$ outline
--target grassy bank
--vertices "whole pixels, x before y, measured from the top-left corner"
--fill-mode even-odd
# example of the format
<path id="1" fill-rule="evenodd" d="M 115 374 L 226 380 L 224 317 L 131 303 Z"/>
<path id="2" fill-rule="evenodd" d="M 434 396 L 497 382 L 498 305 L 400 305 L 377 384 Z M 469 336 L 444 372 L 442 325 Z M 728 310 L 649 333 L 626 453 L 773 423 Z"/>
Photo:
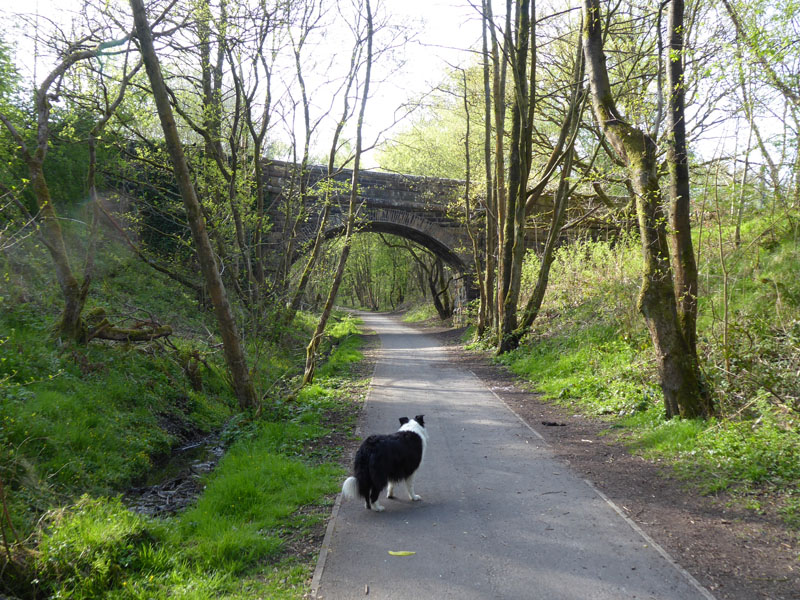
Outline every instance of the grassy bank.
<path id="1" fill-rule="evenodd" d="M 332 320 L 315 384 L 293 394 L 304 361 L 304 344 L 314 322 L 310 315 L 301 315 L 279 342 L 250 341 L 249 356 L 259 358 L 254 373 L 263 401 L 260 415 L 242 414 L 230 392 L 218 341 L 206 332 L 215 330 L 211 314 L 198 308 L 196 299 L 127 255 L 124 250 L 110 243 L 103 249 L 99 280 L 89 304 L 105 307 L 110 314 L 137 313 L 170 324 L 177 332 L 167 340 L 135 345 L 95 342 L 82 346 L 55 343 L 50 334 L 60 304 L 40 249 L 30 248 L 2 264 L 5 275 L 0 295 L 0 470 L 7 512 L 0 593 L 26 598 L 300 598 L 306 590 L 324 517 L 343 476 L 341 443 L 352 432 L 364 381 L 352 382 L 351 365 L 361 359 L 356 321 L 342 314 Z M 203 492 L 190 508 L 171 517 L 157 518 L 137 514 L 128 509 L 121 494 L 152 471 L 177 446 L 211 433 L 219 431 L 227 451 L 215 469 L 202 479 Z"/>
<path id="2" fill-rule="evenodd" d="M 588 242 L 562 248 L 554 265 L 542 314 L 531 335 L 519 349 L 499 359 L 551 401 L 606 420 L 609 432 L 620 437 L 635 452 L 672 463 L 677 471 L 701 493 L 726 492 L 729 498 L 755 510 L 778 513 L 789 528 L 800 529 L 800 314 L 800 279 L 796 278 L 800 255 L 795 222 L 787 219 L 775 225 L 761 218 L 744 224 L 741 243 L 735 245 L 732 225 L 694 241 L 700 250 L 701 294 L 698 328 L 700 354 L 705 382 L 714 398 L 718 413 L 711 420 L 664 420 L 663 402 L 650 342 L 642 317 L 636 312 L 641 254 L 637 240 L 618 243 Z M 531 281 L 538 267 L 534 256 L 526 268 L 527 281 Z M 720 238 L 724 265 L 720 260 Z"/>
<path id="3" fill-rule="evenodd" d="M 419 303 L 409 308 L 403 316 L 402 321 L 408 323 L 418 323 L 438 319 L 437 313 L 433 305 L 428 301 L 423 300 Z"/>

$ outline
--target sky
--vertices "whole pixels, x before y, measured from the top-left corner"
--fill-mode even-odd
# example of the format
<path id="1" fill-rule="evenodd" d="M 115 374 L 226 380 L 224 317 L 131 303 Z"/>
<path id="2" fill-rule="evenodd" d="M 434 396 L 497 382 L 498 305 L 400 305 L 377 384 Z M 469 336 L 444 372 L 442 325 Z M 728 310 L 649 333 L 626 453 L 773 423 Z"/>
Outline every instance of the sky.
<path id="1" fill-rule="evenodd" d="M 390 12 L 396 22 L 411 23 L 414 33 L 413 40 L 403 50 L 405 60 L 404 67 L 387 78 L 378 68 L 367 107 L 364 140 L 369 144 L 392 125 L 405 104 L 420 97 L 445 79 L 447 71 L 453 66 L 465 66 L 476 59 L 474 52 L 480 45 L 480 23 L 476 9 L 470 5 L 470 0 L 372 0 L 373 5 L 382 2 L 386 11 Z M 24 3 L 12 4 L 10 0 L 0 0 L 0 19 L 4 20 L 4 33 L 15 35 L 15 25 L 21 21 L 13 18 L 14 11 L 38 14 L 67 23 L 72 15 L 80 13 L 83 0 L 28 0 Z M 32 78 L 34 53 L 31 41 L 19 37 L 18 30 L 16 36 L 19 40 L 18 57 L 22 62 L 28 78 Z M 314 151 L 315 156 L 325 156 L 333 126 L 328 125 L 320 128 Z M 328 38 L 333 50 L 340 50 L 347 54 L 350 42 L 346 36 L 333 33 Z M 703 154 L 713 155 L 719 152 L 717 137 L 712 137 L 698 146 Z M 737 131 L 719 130 L 716 135 L 721 136 L 725 145 L 736 144 Z M 370 149 L 363 158 L 363 167 L 372 168 L 377 167 L 377 152 Z M 411 118 L 407 118 L 379 139 L 383 140 L 411 125 Z M 312 101 L 322 108 L 326 106 L 323 93 L 313 95 Z M 48 69 L 49 65 L 42 61 L 37 68 L 39 79 Z M 276 132 L 276 137 L 289 138 L 285 132 L 291 126 L 283 126 L 284 133 Z M 503 9 L 497 5 L 496 14 L 500 15 Z M 297 120 L 295 126 L 296 136 L 300 124 Z"/>
<path id="2" fill-rule="evenodd" d="M 415 99 L 429 91 L 442 82 L 451 66 L 466 66 L 475 57 L 470 48 L 480 48 L 481 35 L 480 22 L 474 8 L 465 0 L 387 0 L 387 8 L 400 18 L 413 19 L 419 24 L 416 40 L 406 48 L 407 62 L 403 71 L 394 82 L 382 83 L 367 107 L 368 132 L 380 131 L 392 123 L 397 106 L 411 99 Z M 367 165 L 374 163 L 374 156 L 370 153 L 366 156 Z"/>
<path id="3" fill-rule="evenodd" d="M 403 105 L 423 95 L 442 81 L 450 65 L 464 66 L 475 56 L 469 49 L 480 45 L 480 23 L 475 9 L 471 7 L 468 0 L 382 0 L 385 10 L 393 15 L 393 21 L 411 23 L 414 34 L 413 41 L 403 49 L 405 64 L 389 78 L 374 82 L 366 113 L 364 142 L 377 140 L 380 133 L 392 126 L 398 115 L 404 113 Z M 17 11 L 29 14 L 39 14 L 63 23 L 68 23 L 72 15 L 81 13 L 82 0 L 30 0 L 22 6 L 2 5 L 7 0 L 0 0 L 0 18 L 4 18 L 2 12 L 9 13 L 14 24 L 13 13 Z M 17 59 L 22 63 L 24 76 L 31 81 L 34 73 L 34 52 L 33 42 L 20 36 L 12 24 L 7 30 L 17 41 Z M 52 65 L 42 57 L 35 66 L 35 71 L 39 81 Z M 368 151 L 364 158 L 364 167 L 376 167 L 376 151 Z M 318 151 L 325 147 L 325 131 L 317 141 Z M 409 124 L 407 118 L 391 130 L 396 132 Z M 381 137 L 391 135 L 391 131 Z"/>

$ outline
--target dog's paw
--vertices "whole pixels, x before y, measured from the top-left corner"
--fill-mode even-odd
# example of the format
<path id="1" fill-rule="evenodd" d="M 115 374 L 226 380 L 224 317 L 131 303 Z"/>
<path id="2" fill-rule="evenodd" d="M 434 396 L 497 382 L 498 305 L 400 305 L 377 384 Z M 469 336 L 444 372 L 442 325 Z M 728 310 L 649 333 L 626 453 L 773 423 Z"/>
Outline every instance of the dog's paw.
<path id="1" fill-rule="evenodd" d="M 414 494 L 411 498 L 412 501 L 421 501 L 422 499 L 422 497 L 416 494 Z"/>
<path id="2" fill-rule="evenodd" d="M 377 512 L 383 512 L 386 508 L 382 505 L 377 503 L 377 502 L 372 504 L 372 509 Z"/>

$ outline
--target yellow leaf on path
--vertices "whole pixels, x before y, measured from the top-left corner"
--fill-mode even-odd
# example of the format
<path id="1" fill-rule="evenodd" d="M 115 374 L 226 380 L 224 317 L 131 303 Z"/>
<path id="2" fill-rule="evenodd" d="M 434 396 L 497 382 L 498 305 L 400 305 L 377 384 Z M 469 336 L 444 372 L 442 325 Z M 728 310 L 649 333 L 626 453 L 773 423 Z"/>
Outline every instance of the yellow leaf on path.
<path id="1" fill-rule="evenodd" d="M 389 554 L 393 556 L 408 556 L 416 554 L 416 552 L 412 551 L 388 551 Z"/>

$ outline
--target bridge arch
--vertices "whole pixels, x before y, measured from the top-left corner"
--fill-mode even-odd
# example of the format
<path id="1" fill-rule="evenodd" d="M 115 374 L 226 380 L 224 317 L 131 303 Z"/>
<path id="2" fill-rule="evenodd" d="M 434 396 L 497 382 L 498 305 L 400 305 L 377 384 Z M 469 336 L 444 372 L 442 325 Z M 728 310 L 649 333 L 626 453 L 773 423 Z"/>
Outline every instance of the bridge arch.
<path id="1" fill-rule="evenodd" d="M 357 231 L 393 234 L 410 240 L 429 250 L 462 277 L 468 300 L 476 297 L 474 260 L 470 250 L 471 242 L 463 225 L 448 215 L 448 206 L 461 192 L 464 183 L 460 181 L 363 170 L 360 174 L 357 220 Z M 268 190 L 272 195 L 272 207 L 280 207 L 282 198 L 292 187 L 297 187 L 298 165 L 271 160 L 264 167 Z M 297 233 L 295 250 L 289 260 L 294 263 L 309 249 L 317 233 L 322 211 L 321 203 L 311 202 L 306 206 L 307 220 Z M 334 195 L 324 234 L 326 240 L 342 235 L 345 229 L 349 199 L 346 193 Z M 305 174 L 306 188 L 310 190 L 326 176 L 326 169 L 318 166 L 308 166 Z M 286 218 L 280 209 L 270 215 L 276 232 L 286 231 Z M 350 182 L 352 171 L 343 169 L 333 178 L 340 182 Z M 287 241 L 277 234 L 272 241 L 276 251 L 285 250 Z"/>
<path id="2" fill-rule="evenodd" d="M 471 256 L 466 255 L 464 241 L 456 234 L 439 225 L 408 211 L 382 208 L 369 208 L 358 213 L 356 227 L 358 233 L 384 233 L 399 236 L 419 244 L 441 259 L 449 266 L 463 275 L 468 275 L 474 272 Z M 346 227 L 346 212 L 335 208 L 329 216 L 323 236 L 327 240 L 343 235 Z M 317 231 L 318 223 L 312 223 L 300 230 L 297 240 L 300 253 L 312 244 Z"/>

